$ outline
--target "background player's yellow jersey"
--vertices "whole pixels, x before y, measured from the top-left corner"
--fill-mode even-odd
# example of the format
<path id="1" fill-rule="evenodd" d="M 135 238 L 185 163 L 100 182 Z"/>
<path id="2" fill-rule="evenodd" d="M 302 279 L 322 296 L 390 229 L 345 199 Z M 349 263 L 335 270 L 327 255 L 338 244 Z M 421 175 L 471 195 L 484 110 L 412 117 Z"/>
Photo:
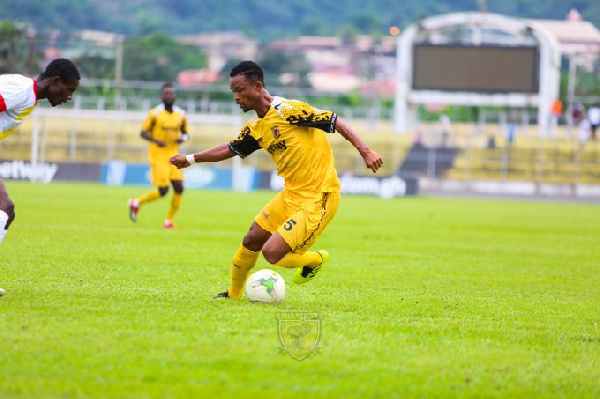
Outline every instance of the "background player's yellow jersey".
<path id="1" fill-rule="evenodd" d="M 179 144 L 176 140 L 180 139 L 182 133 L 188 133 L 187 117 L 185 111 L 177 106 L 173 105 L 173 112 L 169 112 L 165 109 L 164 104 L 161 104 L 150 111 L 142 127 L 142 129 L 150 133 L 153 138 L 166 142 L 166 147 L 159 147 L 153 142 L 150 143 L 149 152 L 149 158 L 150 162 L 163 161 L 167 161 L 173 156 L 178 154 L 179 150 Z"/>
<path id="2" fill-rule="evenodd" d="M 280 97 L 274 97 L 269 110 L 263 118 L 254 118 L 248 121 L 237 138 L 229 142 L 229 148 L 242 158 L 250 154 L 259 148 L 265 149 L 276 163 L 277 173 L 285 179 L 285 189 L 300 192 L 315 193 L 340 191 L 340 185 L 334 165 L 334 159 L 332 150 L 325 133 L 334 133 L 337 115 L 330 111 L 317 109 L 306 103 L 296 100 L 291 100 Z"/>

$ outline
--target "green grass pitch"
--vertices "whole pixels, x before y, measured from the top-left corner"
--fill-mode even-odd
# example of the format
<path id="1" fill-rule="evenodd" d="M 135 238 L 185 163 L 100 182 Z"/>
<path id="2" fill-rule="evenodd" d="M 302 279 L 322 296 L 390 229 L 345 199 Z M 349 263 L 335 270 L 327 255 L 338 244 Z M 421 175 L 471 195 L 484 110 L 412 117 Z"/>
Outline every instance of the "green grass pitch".
<path id="1" fill-rule="evenodd" d="M 151 188 L 69 184 L 41 185 L 8 181 L 7 186 L 17 206 L 17 219 L 0 248 L 0 285 L 8 292 L 0 300 L 0 398 L 165 398 L 408 397 L 590 397 L 600 397 L 600 212 L 597 205 L 530 201 L 405 198 L 391 200 L 345 195 L 337 216 L 313 249 L 328 249 L 332 259 L 314 281 L 298 287 L 290 283 L 293 271 L 277 269 L 288 282 L 286 300 L 280 305 L 253 304 L 245 300 L 219 302 L 209 300 L 228 286 L 231 258 L 255 215 L 274 193 L 185 192 L 175 232 L 161 229 L 169 200 L 163 200 L 143 207 L 137 225 L 128 220 L 126 201 Z M 278 314 L 295 311 L 322 313 L 320 352 L 300 362 L 279 353 Z M 268 266 L 262 257 L 255 270 Z"/>

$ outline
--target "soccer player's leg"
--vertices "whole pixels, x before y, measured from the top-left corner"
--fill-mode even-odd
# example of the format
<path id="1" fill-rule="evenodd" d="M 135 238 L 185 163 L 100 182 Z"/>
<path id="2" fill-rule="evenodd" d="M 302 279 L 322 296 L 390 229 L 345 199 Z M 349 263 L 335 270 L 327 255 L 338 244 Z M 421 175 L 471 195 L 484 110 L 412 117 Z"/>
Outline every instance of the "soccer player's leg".
<path id="1" fill-rule="evenodd" d="M 282 236 L 278 230 L 267 242 L 263 248 L 263 255 L 267 261 L 273 265 L 291 269 L 296 267 L 297 271 L 292 280 L 296 283 L 301 284 L 314 278 L 328 258 L 329 260 L 329 255 L 326 251 L 322 250 L 315 252 L 305 251 L 301 253 L 292 251 L 290 246 Z M 299 281 L 298 274 L 302 277 Z"/>
<path id="2" fill-rule="evenodd" d="M 9 196 L 6 188 L 2 179 L 0 177 L 0 244 L 7 233 L 8 228 L 14 219 L 15 217 L 14 203 L 12 201 Z"/>
<path id="3" fill-rule="evenodd" d="M 6 227 L 8 223 L 9 216 L 6 212 L 0 209 L 0 245 L 7 233 L 7 231 Z"/>
<path id="4" fill-rule="evenodd" d="M 279 228 L 263 249 L 266 259 L 271 263 L 284 268 L 298 268 L 305 271 L 312 270 L 314 275 L 319 271 L 325 257 L 316 252 L 306 251 L 312 246 L 330 218 L 325 220 L 327 208 L 324 204 L 323 197 L 318 195 L 311 199 L 295 197 L 291 194 L 288 203 L 293 203 L 294 212 Z M 289 252 L 285 253 L 279 252 L 279 257 L 275 256 L 275 249 L 283 246 L 277 245 L 277 241 L 285 241 L 288 245 Z"/>
<path id="5" fill-rule="evenodd" d="M 231 282 L 227 291 L 216 296 L 212 299 L 220 299 L 225 298 L 240 299 L 249 273 L 254 267 L 260 254 L 262 246 L 268 239 L 271 234 L 256 223 L 254 221 L 244 239 L 238 248 L 232 262 L 231 273 Z"/>
<path id="6" fill-rule="evenodd" d="M 2 179 L 0 177 L 0 245 L 7 233 L 7 229 L 14 219 L 15 216 L 14 205 L 9 196 L 5 186 Z M 0 296 L 3 296 L 5 293 L 4 289 L 0 288 Z"/>
<path id="7" fill-rule="evenodd" d="M 214 299 L 229 298 L 240 299 L 242 295 L 243 289 L 249 273 L 254 267 L 264 245 L 282 221 L 285 215 L 280 215 L 273 210 L 285 210 L 285 204 L 283 193 L 279 192 L 256 216 L 255 219 L 234 256 L 231 269 L 231 283 L 228 290 L 221 294 L 217 295 Z"/>
<path id="8" fill-rule="evenodd" d="M 180 208 L 182 199 L 182 195 L 184 190 L 183 182 L 184 178 L 184 174 L 183 170 L 178 169 L 172 165 L 169 165 L 170 169 L 170 176 L 171 184 L 173 188 L 173 192 L 170 205 L 169 210 L 164 223 L 163 227 L 167 229 L 172 229 L 176 227 L 174 223 L 173 223 L 175 215 L 176 215 Z"/>
<path id="9" fill-rule="evenodd" d="M 325 263 L 329 260 L 329 253 L 325 250 L 319 250 L 316 252 L 307 252 L 303 255 L 309 254 L 313 257 L 316 255 L 320 256 L 317 261 L 319 263 L 314 267 L 314 263 L 303 266 L 297 269 L 293 276 L 292 281 L 297 284 L 303 284 L 315 278 L 318 273 L 322 268 Z"/>
<path id="10" fill-rule="evenodd" d="M 132 221 L 137 221 L 137 215 L 141 206 L 147 203 L 152 202 L 164 196 L 168 192 L 169 186 L 169 171 L 166 166 L 159 163 L 152 163 L 150 166 L 150 175 L 152 184 L 157 187 L 138 198 L 132 199 L 129 200 L 129 214 Z"/>
<path id="11" fill-rule="evenodd" d="M 297 268 L 292 280 L 299 285 L 314 279 L 323 266 L 329 260 L 329 254 L 326 250 L 308 251 L 316 241 L 336 214 L 339 205 L 340 197 L 339 193 L 324 193 L 318 200 L 311 204 L 306 203 L 277 230 L 293 250 L 275 264 L 287 268 Z"/>

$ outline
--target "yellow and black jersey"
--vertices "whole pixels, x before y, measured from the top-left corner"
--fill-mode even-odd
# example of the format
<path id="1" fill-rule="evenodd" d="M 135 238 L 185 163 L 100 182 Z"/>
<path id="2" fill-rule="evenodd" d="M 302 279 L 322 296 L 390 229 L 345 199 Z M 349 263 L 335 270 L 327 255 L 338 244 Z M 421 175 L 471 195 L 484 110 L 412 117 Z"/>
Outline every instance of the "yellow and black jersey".
<path id="1" fill-rule="evenodd" d="M 149 149 L 149 158 L 150 162 L 163 161 L 168 161 L 173 156 L 178 154 L 179 150 L 179 144 L 177 141 L 183 133 L 187 134 L 188 130 L 187 117 L 185 111 L 179 107 L 174 105 L 172 112 L 165 110 L 164 104 L 161 104 L 150 111 L 142 127 L 143 130 L 149 132 L 154 139 L 160 140 L 166 142 L 166 147 L 159 147 L 151 141 Z"/>
<path id="2" fill-rule="evenodd" d="M 334 165 L 334 159 L 332 150 L 325 133 L 335 133 L 337 115 L 331 111 L 318 109 L 306 103 L 296 100 L 291 100 L 280 97 L 274 97 L 269 110 L 263 118 L 254 118 L 248 121 L 237 138 L 229 142 L 229 149 L 243 158 L 251 154 L 259 148 L 265 149 L 276 163 L 277 173 L 285 179 L 285 189 L 300 192 L 315 193 L 340 191 L 340 185 Z"/>

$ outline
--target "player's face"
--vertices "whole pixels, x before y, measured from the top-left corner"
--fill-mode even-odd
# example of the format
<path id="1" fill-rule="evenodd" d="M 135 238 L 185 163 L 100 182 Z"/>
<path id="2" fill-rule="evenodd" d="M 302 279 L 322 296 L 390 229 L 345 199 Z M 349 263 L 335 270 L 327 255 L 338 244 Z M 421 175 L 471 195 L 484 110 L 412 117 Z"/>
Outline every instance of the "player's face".
<path id="1" fill-rule="evenodd" d="M 176 96 L 174 88 L 164 88 L 162 92 L 162 99 L 164 103 L 164 104 L 171 105 L 175 102 Z"/>
<path id="2" fill-rule="evenodd" d="M 65 103 L 70 100 L 71 100 L 74 93 L 79 85 L 79 81 L 75 80 L 72 82 L 65 82 L 56 76 L 49 87 L 48 100 L 51 103 L 52 107 Z"/>
<path id="3" fill-rule="evenodd" d="M 230 87 L 234 97 L 234 100 L 244 112 L 251 110 L 255 110 L 260 103 L 262 88 L 262 84 L 258 81 L 254 83 L 247 80 L 244 74 L 240 74 L 230 78 Z"/>

